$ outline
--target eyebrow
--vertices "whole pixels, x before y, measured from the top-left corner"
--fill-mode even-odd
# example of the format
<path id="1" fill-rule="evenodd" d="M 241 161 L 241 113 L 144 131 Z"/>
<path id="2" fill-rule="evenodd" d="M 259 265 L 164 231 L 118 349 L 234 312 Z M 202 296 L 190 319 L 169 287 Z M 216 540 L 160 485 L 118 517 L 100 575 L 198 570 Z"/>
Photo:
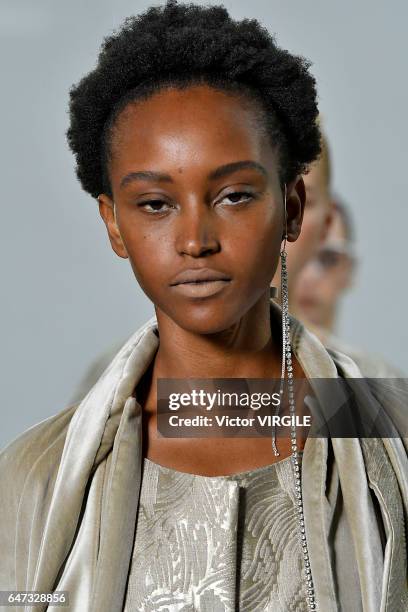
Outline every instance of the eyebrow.
<path id="1" fill-rule="evenodd" d="M 241 161 L 233 162 L 221 166 L 210 172 L 206 179 L 211 180 L 216 180 L 224 177 L 243 169 L 252 169 L 257 171 L 266 177 L 268 176 L 267 170 L 258 162 L 251 160 L 245 160 Z M 131 182 L 139 180 L 162 182 L 168 182 L 173 183 L 173 180 L 171 176 L 167 174 L 153 171 L 138 171 L 129 173 L 121 179 L 120 188 L 124 187 Z"/>

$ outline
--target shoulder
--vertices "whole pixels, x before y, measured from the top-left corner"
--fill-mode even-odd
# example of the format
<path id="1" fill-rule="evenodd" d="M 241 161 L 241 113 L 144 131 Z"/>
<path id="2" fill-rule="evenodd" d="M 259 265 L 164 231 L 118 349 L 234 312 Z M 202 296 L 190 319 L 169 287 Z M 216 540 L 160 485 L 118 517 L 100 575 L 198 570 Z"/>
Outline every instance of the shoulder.
<path id="1" fill-rule="evenodd" d="M 2 555 L 0 566 L 0 590 L 17 589 L 18 572 L 26 567 L 26 551 L 31 551 L 33 534 L 30 525 L 36 524 L 35 534 L 41 534 L 41 523 L 46 520 L 46 508 L 49 503 L 62 454 L 69 424 L 79 404 L 73 404 L 26 430 L 0 451 L 0 548 Z"/>
<path id="2" fill-rule="evenodd" d="M 317 334 L 306 326 L 298 319 L 291 317 L 293 329 L 292 340 L 293 349 L 305 373 L 308 378 L 336 378 L 340 376 L 359 378 L 363 376 L 360 369 L 354 360 L 343 352 L 332 347 L 329 347 L 321 341 Z"/>
<path id="3" fill-rule="evenodd" d="M 58 467 L 64 444 L 69 424 L 79 404 L 77 403 L 71 405 L 27 429 L 0 451 L 0 497 L 18 497 L 21 492 L 29 475 L 37 471 L 41 467 L 44 478 L 48 478 L 47 470 L 52 471 Z"/>
<path id="4" fill-rule="evenodd" d="M 344 342 L 336 336 L 332 334 L 327 339 L 325 344 L 327 349 L 333 352 L 340 353 L 347 356 L 352 359 L 361 371 L 362 375 L 368 378 L 401 378 L 405 377 L 403 371 L 388 362 L 381 356 L 377 354 L 373 354 Z"/>

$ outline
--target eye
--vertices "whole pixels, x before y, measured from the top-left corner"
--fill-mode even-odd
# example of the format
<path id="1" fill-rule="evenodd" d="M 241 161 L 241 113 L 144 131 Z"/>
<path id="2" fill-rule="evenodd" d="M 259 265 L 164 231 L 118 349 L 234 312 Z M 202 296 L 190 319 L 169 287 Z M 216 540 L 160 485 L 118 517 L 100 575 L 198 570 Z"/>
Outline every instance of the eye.
<path id="1" fill-rule="evenodd" d="M 221 203 L 225 203 L 228 205 L 235 205 L 243 203 L 250 201 L 254 198 L 254 194 L 249 192 L 241 191 L 237 191 L 235 192 L 231 192 L 227 194 L 218 201 Z"/>
<path id="2" fill-rule="evenodd" d="M 323 249 L 318 253 L 317 257 L 320 264 L 322 268 L 326 269 L 330 269 L 335 267 L 344 259 L 344 254 L 335 251 L 328 248 L 327 249 Z"/>
<path id="3" fill-rule="evenodd" d="M 138 203 L 138 207 L 143 209 L 150 214 L 156 214 L 166 212 L 170 207 L 169 203 L 163 200 L 156 199 Z"/>

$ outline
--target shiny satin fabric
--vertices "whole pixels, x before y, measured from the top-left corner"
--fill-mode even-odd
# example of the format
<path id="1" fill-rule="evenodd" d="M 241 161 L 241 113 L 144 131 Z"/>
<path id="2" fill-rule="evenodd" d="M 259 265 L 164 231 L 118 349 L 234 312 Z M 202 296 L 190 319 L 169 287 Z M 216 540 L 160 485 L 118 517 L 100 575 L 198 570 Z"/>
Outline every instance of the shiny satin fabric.
<path id="1" fill-rule="evenodd" d="M 69 591 L 70 606 L 14 607 L 13 610 L 69 610 L 75 612 L 122 612 L 132 549 L 141 481 L 142 448 L 141 407 L 131 393 L 151 362 L 159 344 L 156 320 L 154 316 L 128 340 L 84 399 L 27 430 L 0 453 L 0 590 Z M 304 450 L 302 482 L 306 532 L 318 607 L 322 611 L 405 612 L 408 608 L 406 579 L 407 567 L 406 538 L 408 508 L 408 464 L 405 440 L 397 437 L 384 439 L 307 438 Z M 340 374 L 354 379 L 362 375 L 351 359 L 340 353 L 329 354 L 317 339 L 296 320 L 292 319 L 292 343 L 298 359 L 308 378 L 333 378 Z M 271 300 L 271 324 L 278 335 L 280 328 L 280 308 Z M 353 598 L 357 588 L 359 604 Z M 366 401 L 363 393 L 359 401 Z"/>

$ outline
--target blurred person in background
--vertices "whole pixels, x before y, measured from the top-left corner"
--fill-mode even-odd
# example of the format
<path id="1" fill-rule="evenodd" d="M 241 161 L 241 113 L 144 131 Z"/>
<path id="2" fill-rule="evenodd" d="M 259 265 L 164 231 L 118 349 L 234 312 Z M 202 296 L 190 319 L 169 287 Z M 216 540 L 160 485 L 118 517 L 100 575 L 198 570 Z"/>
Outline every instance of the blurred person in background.
<path id="1" fill-rule="evenodd" d="M 328 350 L 341 352 L 352 358 L 358 366 L 363 376 L 370 378 L 403 378 L 406 374 L 385 361 L 380 355 L 369 353 L 345 342 L 334 334 L 336 315 L 340 296 L 351 286 L 355 265 L 355 259 L 351 249 L 351 244 L 354 240 L 354 232 L 350 215 L 342 204 L 332 196 L 332 168 L 330 151 L 327 138 L 321 126 L 322 142 L 322 151 L 319 157 L 310 167 L 308 173 L 304 175 L 306 199 L 301 233 L 297 241 L 287 245 L 287 255 L 289 306 L 291 313 L 305 324 L 322 342 Z M 314 284 L 312 289 L 309 283 L 311 266 L 312 272 L 316 267 L 327 265 L 330 256 L 332 260 L 336 257 L 344 262 L 338 269 L 335 265 L 336 274 L 327 281 L 331 289 Z M 280 268 L 274 275 L 271 285 L 280 291 Z M 326 298 L 325 309 L 320 300 L 324 300 L 320 293 L 328 291 Z M 337 248 L 337 254 L 327 250 L 327 244 Z M 305 294 L 305 273 L 306 283 L 309 287 L 306 298 Z M 318 317 L 328 317 L 323 321 Z M 312 314 L 312 301 L 315 309 Z"/>
<path id="2" fill-rule="evenodd" d="M 73 404 L 81 401 L 85 397 L 88 392 L 98 380 L 113 358 L 128 339 L 124 337 L 122 340 L 111 343 L 108 347 L 93 360 L 85 371 L 73 393 L 69 399 L 69 403 Z"/>
<path id="3" fill-rule="evenodd" d="M 321 129 L 322 136 L 321 143 L 321 153 L 319 157 L 310 167 L 308 172 L 303 177 L 306 194 L 306 203 L 304 211 L 301 233 L 294 249 L 295 243 L 287 244 L 287 263 L 288 273 L 289 307 L 292 313 L 296 313 L 296 306 L 293 301 L 293 290 L 298 277 L 306 262 L 313 258 L 326 237 L 332 220 L 332 200 L 330 196 L 331 168 L 329 145 L 326 137 Z M 272 286 L 280 287 L 280 265 L 272 282 Z"/>
<path id="4" fill-rule="evenodd" d="M 339 303 L 344 293 L 352 286 L 356 262 L 354 251 L 354 230 L 349 210 L 343 202 L 336 197 L 333 202 L 333 216 L 326 239 L 319 249 L 315 257 L 305 264 L 298 277 L 293 291 L 292 300 L 308 324 L 323 342 L 327 342 L 329 336 L 335 332 Z"/>
<path id="5" fill-rule="evenodd" d="M 404 373 L 388 363 L 379 355 L 373 355 L 345 342 L 336 335 L 336 327 L 341 299 L 347 291 L 351 289 L 354 284 L 357 261 L 355 250 L 355 231 L 350 209 L 337 195 L 333 200 L 333 214 L 326 238 L 315 256 L 305 264 L 296 278 L 292 293 L 292 305 L 298 316 L 329 350 L 340 351 L 350 356 L 358 365 L 365 377 L 384 378 L 404 377 Z"/>

